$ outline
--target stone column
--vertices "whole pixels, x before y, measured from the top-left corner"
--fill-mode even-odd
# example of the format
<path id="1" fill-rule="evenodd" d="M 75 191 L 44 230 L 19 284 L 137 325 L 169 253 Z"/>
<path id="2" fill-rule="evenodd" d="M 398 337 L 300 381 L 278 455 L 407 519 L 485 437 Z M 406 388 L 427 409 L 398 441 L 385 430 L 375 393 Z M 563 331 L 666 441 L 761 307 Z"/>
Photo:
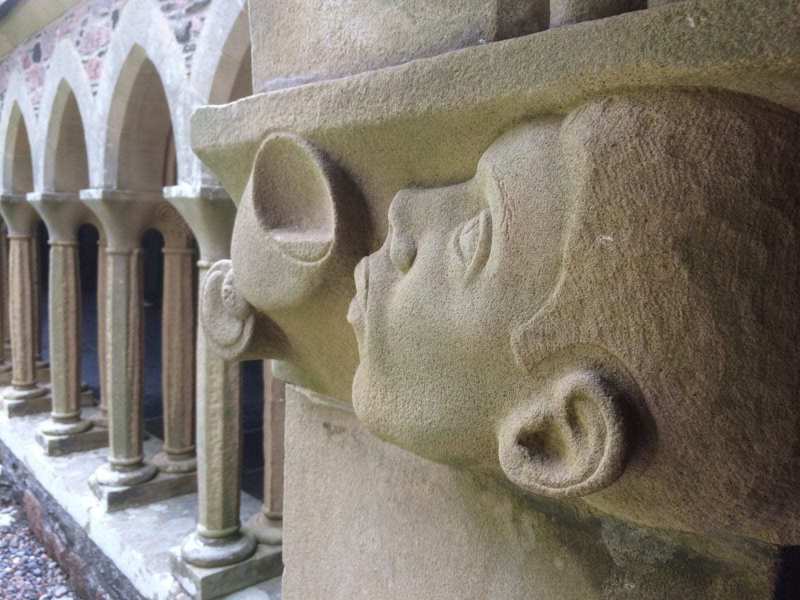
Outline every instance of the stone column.
<path id="1" fill-rule="evenodd" d="M 162 394 L 164 410 L 164 449 L 153 461 L 163 471 L 173 473 L 185 473 L 195 471 L 197 464 L 195 452 L 194 427 L 195 370 L 195 303 L 193 287 L 194 249 L 186 247 L 165 246 L 164 252 L 162 327 Z"/>
<path id="2" fill-rule="evenodd" d="M 142 259 L 139 241 L 146 224 L 151 220 L 158 198 L 153 195 L 107 190 L 83 190 L 80 197 L 101 222 L 107 237 L 105 281 L 106 393 L 108 410 L 109 448 L 108 462 L 97 469 L 92 481 L 100 486 L 133 486 L 150 480 L 157 474 L 157 467 L 144 461 L 142 401 L 143 397 Z"/>
<path id="3" fill-rule="evenodd" d="M 8 233 L 8 228 L 4 222 L 2 232 L 2 247 L 0 250 L 2 253 L 2 269 L 0 272 L 4 283 L 3 296 L 3 304 L 5 308 L 2 315 L 4 335 L 3 341 L 3 345 L 10 349 L 10 327 L 8 305 L 9 307 L 8 280 L 8 275 L 9 241 L 7 237 Z"/>
<path id="4" fill-rule="evenodd" d="M 98 420 L 102 425 L 107 425 L 108 417 L 108 399 L 109 389 L 108 385 L 107 362 L 106 313 L 107 266 L 106 255 L 107 246 L 105 240 L 101 239 L 98 243 L 97 276 L 97 323 L 98 365 L 100 385 L 100 394 L 99 405 L 100 415 Z"/>
<path id="5" fill-rule="evenodd" d="M 181 550 L 182 560 L 200 567 L 219 567 L 233 564 L 252 556 L 256 549 L 256 541 L 249 535 L 242 532 L 240 524 L 241 412 L 239 389 L 239 365 L 226 362 L 211 352 L 200 326 L 197 332 L 197 398 L 198 522 L 196 531 L 185 540 Z M 211 263 L 228 257 L 235 210 L 233 204 L 221 190 L 183 190 L 179 188 L 167 188 L 165 196 L 178 211 L 194 232 L 199 246 L 198 281 L 201 292 Z"/>
<path id="6" fill-rule="evenodd" d="M 41 215 L 47 226 L 50 242 L 49 293 L 49 338 L 53 404 L 50 419 L 42 425 L 40 432 L 46 436 L 74 436 L 92 428 L 92 423 L 81 418 L 81 303 L 77 231 L 81 224 L 89 219 L 89 213 L 80 202 L 77 194 L 51 193 L 34 193 L 28 195 L 29 202 Z"/>
<path id="7" fill-rule="evenodd" d="M 284 473 L 285 383 L 276 378 L 272 367 L 274 361 L 264 361 L 263 366 L 264 392 L 264 421 L 263 425 L 264 445 L 264 486 L 262 511 L 248 521 L 246 528 L 261 543 L 272 545 L 282 544 L 282 526 Z"/>
<path id="8" fill-rule="evenodd" d="M 9 338 L 8 301 L 8 272 L 7 268 L 8 262 L 7 244 L 8 244 L 6 228 L 3 224 L 0 228 L 0 382 L 5 383 L 10 383 L 12 366 L 8 356 L 6 342 Z"/>
<path id="9" fill-rule="evenodd" d="M 9 228 L 9 319 L 11 331 L 12 371 L 11 387 L 4 393 L 4 403 L 9 415 L 48 411 L 49 400 L 47 389 L 36 383 L 34 294 L 33 267 L 35 228 L 38 218 L 30 204 L 21 196 L 4 195 L 0 200 L 0 209 Z"/>

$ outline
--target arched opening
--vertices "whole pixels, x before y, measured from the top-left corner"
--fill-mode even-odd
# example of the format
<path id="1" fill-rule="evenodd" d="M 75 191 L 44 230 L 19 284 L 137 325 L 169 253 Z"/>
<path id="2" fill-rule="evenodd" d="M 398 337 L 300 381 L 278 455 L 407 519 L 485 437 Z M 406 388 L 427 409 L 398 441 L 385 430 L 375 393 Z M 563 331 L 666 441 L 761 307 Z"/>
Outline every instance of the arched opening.
<path id="1" fill-rule="evenodd" d="M 6 187 L 16 194 L 24 194 L 33 191 L 33 175 L 31 151 L 27 127 L 19 107 L 15 105 L 12 109 L 11 123 L 17 121 L 16 131 L 12 133 L 11 138 L 8 142 L 6 157 L 10 157 L 10 176 L 6 182 Z"/>
<path id="2" fill-rule="evenodd" d="M 47 294 L 48 267 L 47 234 L 44 224 L 40 221 L 34 226 L 33 261 L 33 291 L 35 355 L 40 366 L 44 366 L 47 356 L 48 345 L 47 326 L 47 309 L 48 305 Z M 11 150 L 10 159 L 10 171 L 5 185 L 15 194 L 22 196 L 33 191 L 33 163 L 28 128 L 19 106 L 15 104 L 12 109 L 11 120 L 13 132 L 7 142 Z M 6 264 L 5 273 L 9 272 Z"/>
<path id="3" fill-rule="evenodd" d="M 117 149 L 117 187 L 122 190 L 160 196 L 164 187 L 173 186 L 177 184 L 177 156 L 169 101 L 158 70 L 140 46 L 134 46 L 115 89 L 117 96 L 110 117 L 111 137 L 109 143 L 113 144 L 115 131 L 119 135 Z M 164 378 L 174 377 L 168 360 L 173 353 L 164 354 L 164 343 L 170 340 L 163 337 L 167 307 L 164 292 L 173 287 L 165 285 L 165 248 L 174 244 L 172 230 L 181 226 L 172 220 L 178 216 L 159 210 L 163 222 L 152 223 L 153 229 L 146 231 L 140 240 L 142 275 L 142 318 L 144 353 L 143 364 L 142 409 L 145 431 L 165 441 L 165 450 L 170 439 L 169 418 L 165 424 L 165 414 L 173 414 L 167 405 L 174 400 L 164 397 L 164 390 L 173 388 Z M 153 201 L 151 197 L 142 201 Z"/>
<path id="4" fill-rule="evenodd" d="M 100 237 L 98 230 L 92 224 L 84 224 L 77 231 L 81 302 L 81 325 L 80 329 L 81 341 L 80 346 L 82 359 L 81 364 L 81 380 L 91 391 L 95 399 L 100 398 L 99 336 L 102 330 L 98 318 L 98 265 Z"/>
<path id="5" fill-rule="evenodd" d="M 141 241 L 143 278 L 142 288 L 143 304 L 143 325 L 144 347 L 143 372 L 144 376 L 143 403 L 143 411 L 145 430 L 160 439 L 164 437 L 163 428 L 162 371 L 161 325 L 162 311 L 162 302 L 164 285 L 163 278 L 164 263 L 163 258 L 164 239 L 161 233 L 151 228 L 143 234 Z"/>
<path id="6" fill-rule="evenodd" d="M 51 119 L 47 132 L 47 148 L 45 156 L 45 187 L 59 193 L 67 193 L 75 196 L 63 201 L 78 202 L 79 191 L 89 187 L 89 174 L 85 130 L 82 116 L 75 94 L 66 81 L 61 81 L 50 113 Z M 98 343 L 103 326 L 98 320 L 98 281 L 100 233 L 94 225 L 83 223 L 75 234 L 78 245 L 78 266 L 80 293 L 80 320 L 79 327 L 81 358 L 81 381 L 91 392 L 95 399 L 100 398 L 99 348 Z"/>
<path id="7" fill-rule="evenodd" d="M 117 91 L 122 94 L 121 87 L 130 85 L 130 92 L 124 107 L 124 116 L 120 130 L 117 179 L 120 190 L 160 191 L 163 187 L 175 185 L 177 181 L 177 161 L 172 122 L 166 94 L 156 67 L 149 59 L 143 58 L 132 81 L 122 78 Z"/>
<path id="8" fill-rule="evenodd" d="M 54 138 L 48 135 L 48 139 L 53 141 L 54 154 L 52 168 L 52 186 L 55 191 L 76 192 L 89 187 L 88 165 L 85 132 L 83 122 L 75 95 L 66 83 L 62 83 L 59 91 L 57 103 L 63 103 L 60 121 L 51 125 L 57 130 L 49 132 Z M 54 105 L 54 117 L 57 112 Z"/>
<path id="9" fill-rule="evenodd" d="M 39 219 L 37 224 L 34 242 L 35 251 L 34 279 L 34 305 L 38 310 L 38 327 L 36 331 L 37 352 L 36 357 L 38 363 L 43 367 L 49 362 L 49 258 L 49 235 L 45 223 Z"/>

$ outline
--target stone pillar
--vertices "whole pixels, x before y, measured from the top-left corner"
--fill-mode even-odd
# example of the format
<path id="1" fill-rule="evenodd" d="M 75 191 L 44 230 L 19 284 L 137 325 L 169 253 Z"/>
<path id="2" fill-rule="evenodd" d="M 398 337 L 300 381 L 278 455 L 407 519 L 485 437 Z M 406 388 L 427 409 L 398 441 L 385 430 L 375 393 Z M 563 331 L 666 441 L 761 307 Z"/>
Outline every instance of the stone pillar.
<path id="1" fill-rule="evenodd" d="M 100 385 L 100 394 L 99 405 L 100 415 L 98 421 L 107 426 L 108 414 L 108 399 L 109 389 L 108 384 L 107 361 L 106 312 L 107 267 L 106 254 L 107 246 L 105 240 L 101 239 L 98 243 L 97 284 L 97 315 L 98 365 Z"/>
<path id="2" fill-rule="evenodd" d="M 4 346 L 10 349 L 10 327 L 8 305 L 9 307 L 8 280 L 8 275 L 9 241 L 7 237 L 8 233 L 8 228 L 4 222 L 2 230 L 2 248 L 0 248 L 0 252 L 2 252 L 2 263 L 0 273 L 2 277 L 4 288 L 2 297 L 4 309 L 2 314 L 4 337 L 2 341 Z"/>
<path id="3" fill-rule="evenodd" d="M 155 195 L 105 190 L 83 190 L 80 197 L 100 221 L 106 234 L 107 248 L 105 254 L 105 319 L 106 402 L 108 407 L 109 451 L 108 462 L 97 469 L 91 482 L 100 486 L 125 487 L 145 483 L 156 475 L 157 467 L 144 461 L 142 401 L 143 388 L 142 259 L 139 243 L 142 232 L 151 220 L 158 203 Z M 99 488 L 94 488 L 98 495 L 103 491 Z"/>
<path id="4" fill-rule="evenodd" d="M 202 328 L 198 328 L 196 357 L 197 389 L 198 522 L 196 531 L 185 540 L 181 550 L 181 557 L 186 562 L 199 567 L 219 567 L 236 563 L 253 555 L 257 545 L 252 536 L 242 532 L 240 524 L 241 414 L 239 387 L 239 365 L 226 362 L 211 352 Z M 220 190 L 184 190 L 180 188 L 166 188 L 165 195 L 195 233 L 200 252 L 198 264 L 198 282 L 201 292 L 211 264 L 228 256 L 235 209 L 229 198 Z"/>
<path id="5" fill-rule="evenodd" d="M 263 366 L 264 392 L 264 483 L 262 511 L 249 520 L 246 527 L 260 543 L 275 545 L 282 544 L 282 526 L 284 475 L 284 438 L 285 416 L 285 383 L 275 377 L 272 367 L 273 361 L 264 361 Z"/>
<path id="6" fill-rule="evenodd" d="M 7 244 L 8 246 L 7 234 L 5 225 L 0 226 L 0 382 L 5 383 L 10 383 L 12 366 L 8 356 L 6 342 L 9 338 L 8 301 L 8 259 Z"/>
<path id="7" fill-rule="evenodd" d="M 108 413 L 110 446 L 109 461 L 95 473 L 97 484 L 110 486 L 128 486 L 145 482 L 155 476 L 157 469 L 152 465 L 144 463 L 143 439 L 142 394 L 143 390 L 142 267 L 141 248 L 109 247 L 106 254 L 107 268 L 106 331 L 108 347 L 107 364 L 109 383 Z"/>
<path id="8" fill-rule="evenodd" d="M 81 419 L 81 303 L 77 231 L 81 224 L 89 219 L 89 213 L 80 202 L 77 194 L 49 193 L 35 193 L 27 195 L 29 201 L 46 223 L 50 241 L 49 295 L 49 337 L 53 403 L 50 419 L 42 425 L 40 432 L 46 436 L 72 436 L 88 431 L 92 426 L 92 422 Z"/>
<path id="9" fill-rule="evenodd" d="M 38 219 L 34 210 L 22 196 L 3 195 L 0 199 L 0 209 L 9 228 L 9 319 L 11 331 L 12 369 L 11 387 L 4 393 L 4 405 L 10 416 L 35 412 L 43 412 L 49 409 L 48 389 L 36 384 L 34 290 L 34 257 L 35 227 Z"/>
<path id="10" fill-rule="evenodd" d="M 195 453 L 194 427 L 195 369 L 195 303 L 193 287 L 194 249 L 186 247 L 171 246 L 164 246 L 164 277 L 162 320 L 162 394 L 164 410 L 164 449 L 153 461 L 162 471 L 173 473 L 185 473 L 195 471 L 197 464 Z"/>

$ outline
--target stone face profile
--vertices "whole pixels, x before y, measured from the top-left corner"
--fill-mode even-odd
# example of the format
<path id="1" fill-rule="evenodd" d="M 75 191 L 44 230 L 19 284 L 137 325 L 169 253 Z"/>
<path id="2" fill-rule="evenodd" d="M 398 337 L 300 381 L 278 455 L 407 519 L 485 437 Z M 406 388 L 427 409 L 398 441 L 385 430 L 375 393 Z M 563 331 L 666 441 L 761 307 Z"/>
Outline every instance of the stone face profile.
<path id="1" fill-rule="evenodd" d="M 389 210 L 389 232 L 383 247 L 360 262 L 355 272 L 357 293 L 347 314 L 358 339 L 360 361 L 353 388 L 353 405 L 360 420 L 380 438 L 434 461 L 494 474 L 526 494 L 560 499 L 579 498 L 594 509 L 638 524 L 710 536 L 731 534 L 780 545 L 800 544 L 800 407 L 796 400 L 800 370 L 796 341 L 800 327 L 800 209 L 800 118 L 792 112 L 749 97 L 719 92 L 663 90 L 595 98 L 563 116 L 542 117 L 512 128 L 486 149 L 471 180 L 438 188 L 404 189 L 396 195 Z"/>
<path id="2" fill-rule="evenodd" d="M 349 398 L 351 379 L 357 363 L 357 346 L 345 318 L 349 301 L 354 293 L 352 271 L 359 258 L 366 254 L 370 227 L 362 212 L 362 201 L 356 188 L 343 172 L 310 144 L 295 135 L 279 133 L 270 136 L 264 141 L 255 160 L 252 173 L 237 212 L 230 261 L 224 261 L 211 269 L 204 287 L 201 314 L 210 342 L 217 353 L 231 361 L 249 357 L 282 359 L 295 370 L 292 377 L 318 392 L 341 398 Z"/>

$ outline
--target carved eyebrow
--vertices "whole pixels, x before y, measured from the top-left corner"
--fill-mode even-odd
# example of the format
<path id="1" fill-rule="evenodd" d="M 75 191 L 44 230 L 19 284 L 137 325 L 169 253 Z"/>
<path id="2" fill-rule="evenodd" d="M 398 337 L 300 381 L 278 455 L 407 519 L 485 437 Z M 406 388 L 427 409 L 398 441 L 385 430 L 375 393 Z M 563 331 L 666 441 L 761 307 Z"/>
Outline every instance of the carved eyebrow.
<path id="1" fill-rule="evenodd" d="M 487 197 L 486 200 L 492 214 L 493 220 L 498 228 L 502 228 L 503 235 L 507 236 L 511 228 L 514 212 L 508 199 L 508 193 L 501 179 L 495 171 L 494 164 L 489 169 L 488 176 L 482 177 L 481 183 Z M 492 193 L 488 186 L 492 186 L 497 191 L 496 195 Z"/>

